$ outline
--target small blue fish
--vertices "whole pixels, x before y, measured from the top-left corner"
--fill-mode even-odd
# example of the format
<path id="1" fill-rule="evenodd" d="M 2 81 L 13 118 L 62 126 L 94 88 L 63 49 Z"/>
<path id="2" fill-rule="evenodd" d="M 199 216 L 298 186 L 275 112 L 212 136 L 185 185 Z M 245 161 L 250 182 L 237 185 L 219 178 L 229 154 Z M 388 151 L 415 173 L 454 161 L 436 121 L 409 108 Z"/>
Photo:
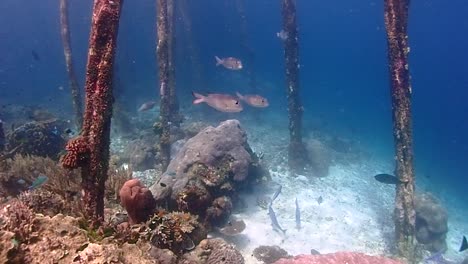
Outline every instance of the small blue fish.
<path id="1" fill-rule="evenodd" d="M 40 187 L 45 184 L 48 180 L 48 177 L 44 175 L 39 175 L 36 179 L 28 189 L 31 190 L 36 189 Z"/>

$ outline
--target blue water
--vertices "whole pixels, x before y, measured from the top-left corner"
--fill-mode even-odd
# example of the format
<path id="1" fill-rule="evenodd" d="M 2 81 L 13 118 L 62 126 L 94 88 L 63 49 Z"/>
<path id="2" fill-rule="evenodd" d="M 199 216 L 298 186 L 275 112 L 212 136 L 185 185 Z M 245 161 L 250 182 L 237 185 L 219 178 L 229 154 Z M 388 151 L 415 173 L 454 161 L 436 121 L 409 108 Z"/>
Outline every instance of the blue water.
<path id="1" fill-rule="evenodd" d="M 323 129 L 339 135 L 354 138 L 371 147 L 374 154 L 390 162 L 393 158 L 393 144 L 390 93 L 386 49 L 386 37 L 383 16 L 383 1 L 321 1 L 297 0 L 300 48 L 300 70 L 302 97 L 305 109 L 304 120 L 306 127 L 317 118 L 327 125 Z M 468 83 L 468 36 L 468 4 L 465 0 L 411 1 L 409 18 L 410 66 L 413 90 L 413 119 L 416 171 L 416 175 L 429 175 L 434 189 L 442 186 L 452 189 L 455 195 L 466 204 L 465 192 L 468 185 L 468 106 L 466 102 Z M 71 107 L 59 30 L 58 1 L 1 0 L 0 8 L 0 104 L 46 104 L 55 110 L 71 111 Z M 214 0 L 187 1 L 192 24 L 193 43 L 199 54 L 203 83 L 193 83 L 190 61 L 184 48 L 186 37 L 182 34 L 178 35 L 178 81 L 182 107 L 191 103 L 190 92 L 194 90 L 205 92 L 251 92 L 245 72 L 228 72 L 214 66 L 214 55 L 242 57 L 247 56 L 239 43 L 241 23 L 234 1 Z M 155 59 L 155 0 L 139 0 L 124 2 L 119 37 L 117 60 L 118 68 L 117 73 L 125 106 L 133 110 L 143 101 L 157 97 L 157 73 Z M 278 0 L 245 1 L 248 36 L 247 40 L 255 53 L 254 68 L 258 86 L 255 91 L 269 98 L 271 102 L 270 111 L 277 111 L 279 115 L 286 115 L 282 42 L 275 35 L 281 28 L 280 5 Z M 83 84 L 92 5 L 91 1 L 70 1 L 70 20 L 75 67 L 79 82 Z M 33 49 L 40 57 L 40 61 L 34 61 L 30 53 Z M 65 87 L 64 91 L 58 90 L 59 85 Z"/>

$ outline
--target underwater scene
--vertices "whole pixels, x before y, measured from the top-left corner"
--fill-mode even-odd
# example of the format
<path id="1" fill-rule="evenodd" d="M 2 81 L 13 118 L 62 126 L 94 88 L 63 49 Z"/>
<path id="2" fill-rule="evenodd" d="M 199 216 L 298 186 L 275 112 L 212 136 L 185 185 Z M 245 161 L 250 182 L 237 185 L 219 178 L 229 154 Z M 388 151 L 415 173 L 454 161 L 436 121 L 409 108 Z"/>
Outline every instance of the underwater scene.
<path id="1" fill-rule="evenodd" d="M 464 0 L 364 0 L 126 0 L 0 0 L 0 263 L 47 263 L 262 264 L 363 264 L 434 263 L 468 264 L 468 49 L 468 3 Z"/>

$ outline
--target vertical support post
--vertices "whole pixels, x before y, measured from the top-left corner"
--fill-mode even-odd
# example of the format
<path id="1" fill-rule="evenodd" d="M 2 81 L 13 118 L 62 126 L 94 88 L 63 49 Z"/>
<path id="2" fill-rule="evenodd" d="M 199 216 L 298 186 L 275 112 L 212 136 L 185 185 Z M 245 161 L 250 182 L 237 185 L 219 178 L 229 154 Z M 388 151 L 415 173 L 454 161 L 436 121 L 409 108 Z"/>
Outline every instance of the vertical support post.
<path id="1" fill-rule="evenodd" d="M 249 78 L 249 88 L 255 91 L 257 87 L 255 71 L 254 72 L 255 58 L 255 54 L 253 48 L 249 45 L 248 40 L 248 27 L 246 15 L 245 10 L 245 0 L 236 0 L 236 5 L 239 16 L 240 22 L 240 39 L 241 47 L 247 55 L 246 71 Z"/>
<path id="2" fill-rule="evenodd" d="M 4 121 L 0 120 L 0 153 L 4 151 L 5 150 L 5 146 L 6 142 L 4 130 L 3 126 L 3 122 Z"/>
<path id="3" fill-rule="evenodd" d="M 281 0 L 282 6 L 283 29 L 288 33 L 288 37 L 284 42 L 285 57 L 286 77 L 287 99 L 288 103 L 289 123 L 290 140 L 289 149 L 289 158 L 288 162 L 291 171 L 298 173 L 303 172 L 308 160 L 308 157 L 306 149 L 302 141 L 302 118 L 303 108 L 300 101 L 299 76 L 298 33 L 296 21 L 296 9 L 295 0 Z"/>
<path id="4" fill-rule="evenodd" d="M 171 98 L 170 100 L 171 93 L 169 85 L 170 85 L 170 68 L 169 61 L 170 51 L 168 35 L 169 31 L 168 18 L 168 4 L 167 0 L 156 0 L 157 16 L 157 51 L 156 49 L 159 72 L 160 104 L 160 127 L 161 131 L 160 136 L 159 148 L 161 156 L 162 167 L 163 171 L 166 169 L 170 161 L 170 125 L 169 125 L 171 114 Z"/>
<path id="5" fill-rule="evenodd" d="M 68 152 L 62 159 L 63 166 L 70 169 L 81 168 L 83 197 L 82 198 L 86 215 L 91 222 L 92 226 L 98 226 L 104 219 L 104 200 L 105 182 L 107 178 L 109 157 L 110 129 L 113 103 L 112 84 L 113 67 L 118 31 L 119 22 L 123 0 L 95 0 L 94 3 L 87 64 L 85 90 L 86 95 L 85 110 L 82 130 L 79 136 L 69 141 L 66 147 Z"/>
<path id="6" fill-rule="evenodd" d="M 168 45 L 169 53 L 168 57 L 169 69 L 169 82 L 168 80 L 169 88 L 170 114 L 170 120 L 173 125 L 179 126 L 182 120 L 179 111 L 179 106 L 177 98 L 176 88 L 175 63 L 176 62 L 175 55 L 175 19 L 175 6 L 177 2 L 176 0 L 167 0 L 167 11 L 168 19 L 167 17 L 168 27 Z"/>
<path id="7" fill-rule="evenodd" d="M 396 153 L 396 175 L 404 184 L 397 185 L 396 190 L 396 196 L 394 216 L 397 247 L 397 251 L 401 257 L 407 258 L 410 263 L 415 262 L 415 220 L 416 216 L 414 206 L 414 177 L 413 154 L 411 110 L 411 89 L 408 59 L 409 48 L 408 44 L 407 27 L 409 0 L 385 0 L 385 21 L 387 34 L 389 69 L 390 73 L 393 121 L 393 131 Z"/>
<path id="8" fill-rule="evenodd" d="M 72 98 L 73 107 L 75 116 L 75 121 L 77 128 L 80 128 L 82 125 L 83 112 L 81 94 L 73 66 L 72 57 L 72 53 L 70 37 L 70 33 L 68 15 L 68 0 L 60 0 L 60 17 L 61 35 L 62 43 L 64 51 L 66 67 Z"/>

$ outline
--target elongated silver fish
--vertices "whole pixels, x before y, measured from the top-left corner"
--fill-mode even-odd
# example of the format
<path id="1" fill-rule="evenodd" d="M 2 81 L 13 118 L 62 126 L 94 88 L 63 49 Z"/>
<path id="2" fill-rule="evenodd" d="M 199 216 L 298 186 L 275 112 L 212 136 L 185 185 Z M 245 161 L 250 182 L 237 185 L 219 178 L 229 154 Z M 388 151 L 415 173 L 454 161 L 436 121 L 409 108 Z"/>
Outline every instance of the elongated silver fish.
<path id="1" fill-rule="evenodd" d="M 282 185 L 279 185 L 278 189 L 276 191 L 273 196 L 269 205 L 270 206 L 273 204 L 274 200 L 278 197 L 281 192 L 282 188 Z"/>
<path id="2" fill-rule="evenodd" d="M 299 231 L 301 228 L 301 218 L 300 209 L 297 198 L 296 197 L 295 201 L 296 208 L 295 213 L 296 227 Z"/>
<path id="3" fill-rule="evenodd" d="M 284 235 L 286 231 L 286 229 L 284 229 L 280 226 L 276 217 L 276 215 L 271 206 L 269 206 L 268 210 L 269 210 L 268 214 L 269 214 L 272 224 L 272 227 L 275 229 L 281 231 Z"/>

